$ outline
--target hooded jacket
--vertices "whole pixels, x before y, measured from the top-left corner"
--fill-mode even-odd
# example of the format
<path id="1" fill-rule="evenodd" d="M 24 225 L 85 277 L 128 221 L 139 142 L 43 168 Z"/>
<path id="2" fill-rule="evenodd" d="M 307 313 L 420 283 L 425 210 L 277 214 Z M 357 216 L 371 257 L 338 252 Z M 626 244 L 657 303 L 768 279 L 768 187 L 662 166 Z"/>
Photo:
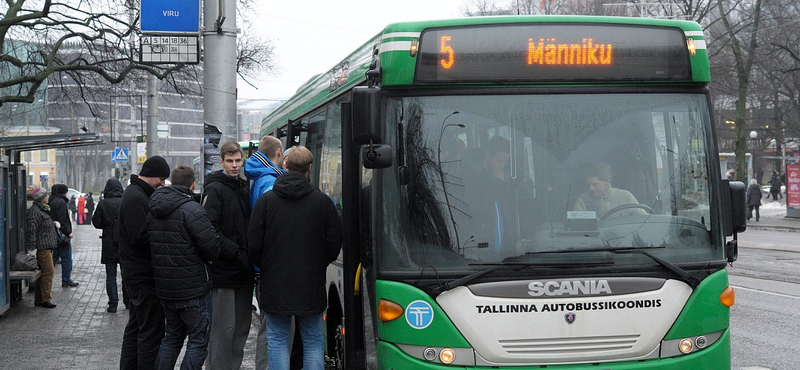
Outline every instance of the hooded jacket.
<path id="1" fill-rule="evenodd" d="M 277 179 L 272 190 L 259 198 L 253 210 L 248 230 L 250 260 L 260 265 L 261 275 L 260 307 L 266 312 L 277 314 L 306 315 L 319 314 L 327 307 L 325 277 L 327 265 L 336 259 L 340 251 L 342 239 L 342 224 L 331 199 L 311 185 L 304 175 L 296 172 L 290 172 Z"/>
<path id="2" fill-rule="evenodd" d="M 221 236 L 220 241 L 229 248 L 246 248 L 247 244 L 246 232 L 250 216 L 250 204 L 246 179 L 231 178 L 222 171 L 217 171 L 206 176 L 202 204 L 212 225 Z M 219 259 L 209 266 L 212 275 L 213 287 L 218 288 L 252 288 L 253 282 L 250 265 L 246 263 L 243 265 L 238 261 Z"/>
<path id="3" fill-rule="evenodd" d="M 72 234 L 72 226 L 68 209 L 68 200 L 65 195 L 59 192 L 66 192 L 66 185 L 60 184 L 56 184 L 50 189 L 52 190 L 49 203 L 50 209 L 50 215 L 53 220 L 59 222 L 61 226 L 61 231 L 66 235 Z"/>
<path id="4" fill-rule="evenodd" d="M 119 245 L 116 225 L 119 215 L 119 210 L 122 198 L 124 192 L 121 183 L 116 179 L 108 179 L 103 192 L 104 197 L 98 205 L 97 209 L 92 216 L 92 223 L 95 228 L 103 230 L 102 237 L 102 243 L 101 264 L 119 263 Z"/>
<path id="5" fill-rule="evenodd" d="M 285 171 L 271 162 L 263 152 L 257 151 L 247 159 L 244 166 L 245 175 L 249 179 L 253 181 L 250 191 L 250 206 L 253 207 L 260 196 L 266 192 L 272 189 L 273 185 L 278 177 L 285 173 Z"/>
<path id="6" fill-rule="evenodd" d="M 212 226 L 202 206 L 193 200 L 192 192 L 185 186 L 170 186 L 157 189 L 151 197 L 149 203 L 151 217 L 148 221 L 153 268 L 157 297 L 166 300 L 186 300 L 202 296 L 210 292 L 212 285 L 206 263 L 220 257 L 220 238 Z M 235 248 L 230 255 L 237 253 Z"/>
<path id="7" fill-rule="evenodd" d="M 154 282 L 149 237 L 147 230 L 147 218 L 149 214 L 149 198 L 154 191 L 153 187 L 135 175 L 131 175 L 131 183 L 124 191 L 120 205 L 117 226 L 118 234 L 120 266 L 127 289 L 136 289 L 139 285 L 152 289 Z"/>

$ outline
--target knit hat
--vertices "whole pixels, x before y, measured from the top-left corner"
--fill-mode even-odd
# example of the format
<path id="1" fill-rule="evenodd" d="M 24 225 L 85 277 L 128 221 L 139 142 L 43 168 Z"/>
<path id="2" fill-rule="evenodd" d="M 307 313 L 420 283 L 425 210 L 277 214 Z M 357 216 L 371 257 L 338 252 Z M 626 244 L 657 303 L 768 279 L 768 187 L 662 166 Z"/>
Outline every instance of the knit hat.
<path id="1" fill-rule="evenodd" d="M 41 202 L 48 195 L 48 191 L 40 187 L 36 187 L 31 193 L 31 198 L 36 202 Z"/>
<path id="2" fill-rule="evenodd" d="M 170 168 L 168 164 L 165 159 L 159 156 L 152 156 L 145 161 L 139 174 L 139 176 L 158 178 L 168 178 L 170 175 Z"/>

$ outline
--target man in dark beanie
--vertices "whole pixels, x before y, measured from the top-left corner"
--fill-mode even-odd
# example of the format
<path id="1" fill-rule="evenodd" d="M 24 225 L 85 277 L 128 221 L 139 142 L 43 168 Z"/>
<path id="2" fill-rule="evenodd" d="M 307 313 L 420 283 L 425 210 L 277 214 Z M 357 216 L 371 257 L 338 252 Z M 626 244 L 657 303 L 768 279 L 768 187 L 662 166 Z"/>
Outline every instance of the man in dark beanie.
<path id="1" fill-rule="evenodd" d="M 144 163 L 138 176 L 132 174 L 130 184 L 124 192 L 119 210 L 118 229 L 119 254 L 123 283 L 130 300 L 129 319 L 124 332 L 121 353 L 120 370 L 137 369 L 155 369 L 155 361 L 165 330 L 165 316 L 156 292 L 149 238 L 147 230 L 147 218 L 150 212 L 149 199 L 156 189 L 165 185 L 165 181 L 170 175 L 170 168 L 165 159 L 159 156 L 152 156 Z"/>
<path id="2" fill-rule="evenodd" d="M 59 222 L 61 226 L 60 230 L 69 237 L 68 240 L 58 245 L 53 252 L 53 261 L 55 265 L 61 263 L 62 287 L 77 287 L 79 283 L 72 281 L 71 275 L 73 267 L 72 248 L 71 241 L 73 236 L 72 231 L 72 226 L 69 215 L 67 193 L 69 188 L 64 184 L 56 184 L 51 187 L 52 193 L 49 203 L 50 207 L 50 215 L 53 220 Z"/>

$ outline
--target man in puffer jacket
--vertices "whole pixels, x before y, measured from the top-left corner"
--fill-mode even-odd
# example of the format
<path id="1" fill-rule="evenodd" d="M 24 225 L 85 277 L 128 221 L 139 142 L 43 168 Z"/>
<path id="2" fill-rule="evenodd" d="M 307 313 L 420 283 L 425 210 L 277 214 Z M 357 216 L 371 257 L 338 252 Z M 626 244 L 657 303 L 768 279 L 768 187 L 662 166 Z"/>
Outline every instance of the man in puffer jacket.
<path id="1" fill-rule="evenodd" d="M 151 251 L 157 295 L 161 300 L 166 320 L 165 335 L 156 359 L 156 369 L 173 369 L 188 334 L 187 346 L 181 368 L 201 369 L 207 355 L 208 336 L 212 313 L 211 294 L 212 284 L 207 264 L 221 256 L 230 259 L 244 256 L 244 248 L 239 253 L 239 247 L 222 244 L 203 207 L 194 201 L 193 192 L 195 184 L 194 170 L 186 166 L 180 166 L 171 173 L 172 186 L 157 189 L 150 198 L 150 217 L 148 221 Z"/>

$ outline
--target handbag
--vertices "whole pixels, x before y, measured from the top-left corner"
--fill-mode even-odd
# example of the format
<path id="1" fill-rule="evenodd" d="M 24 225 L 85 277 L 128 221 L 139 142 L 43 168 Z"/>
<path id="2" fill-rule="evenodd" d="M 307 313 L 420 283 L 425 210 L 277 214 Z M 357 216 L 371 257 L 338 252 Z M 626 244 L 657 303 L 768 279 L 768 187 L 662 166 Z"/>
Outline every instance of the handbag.
<path id="1" fill-rule="evenodd" d="M 11 269 L 15 271 L 30 271 L 38 269 L 38 263 L 37 258 L 33 256 L 24 252 L 18 252 L 15 256 Z"/>
<path id="2" fill-rule="evenodd" d="M 62 230 L 60 228 L 60 224 L 57 220 L 54 223 L 56 234 L 57 245 L 61 245 L 65 243 L 70 239 L 68 235 L 64 234 Z"/>

